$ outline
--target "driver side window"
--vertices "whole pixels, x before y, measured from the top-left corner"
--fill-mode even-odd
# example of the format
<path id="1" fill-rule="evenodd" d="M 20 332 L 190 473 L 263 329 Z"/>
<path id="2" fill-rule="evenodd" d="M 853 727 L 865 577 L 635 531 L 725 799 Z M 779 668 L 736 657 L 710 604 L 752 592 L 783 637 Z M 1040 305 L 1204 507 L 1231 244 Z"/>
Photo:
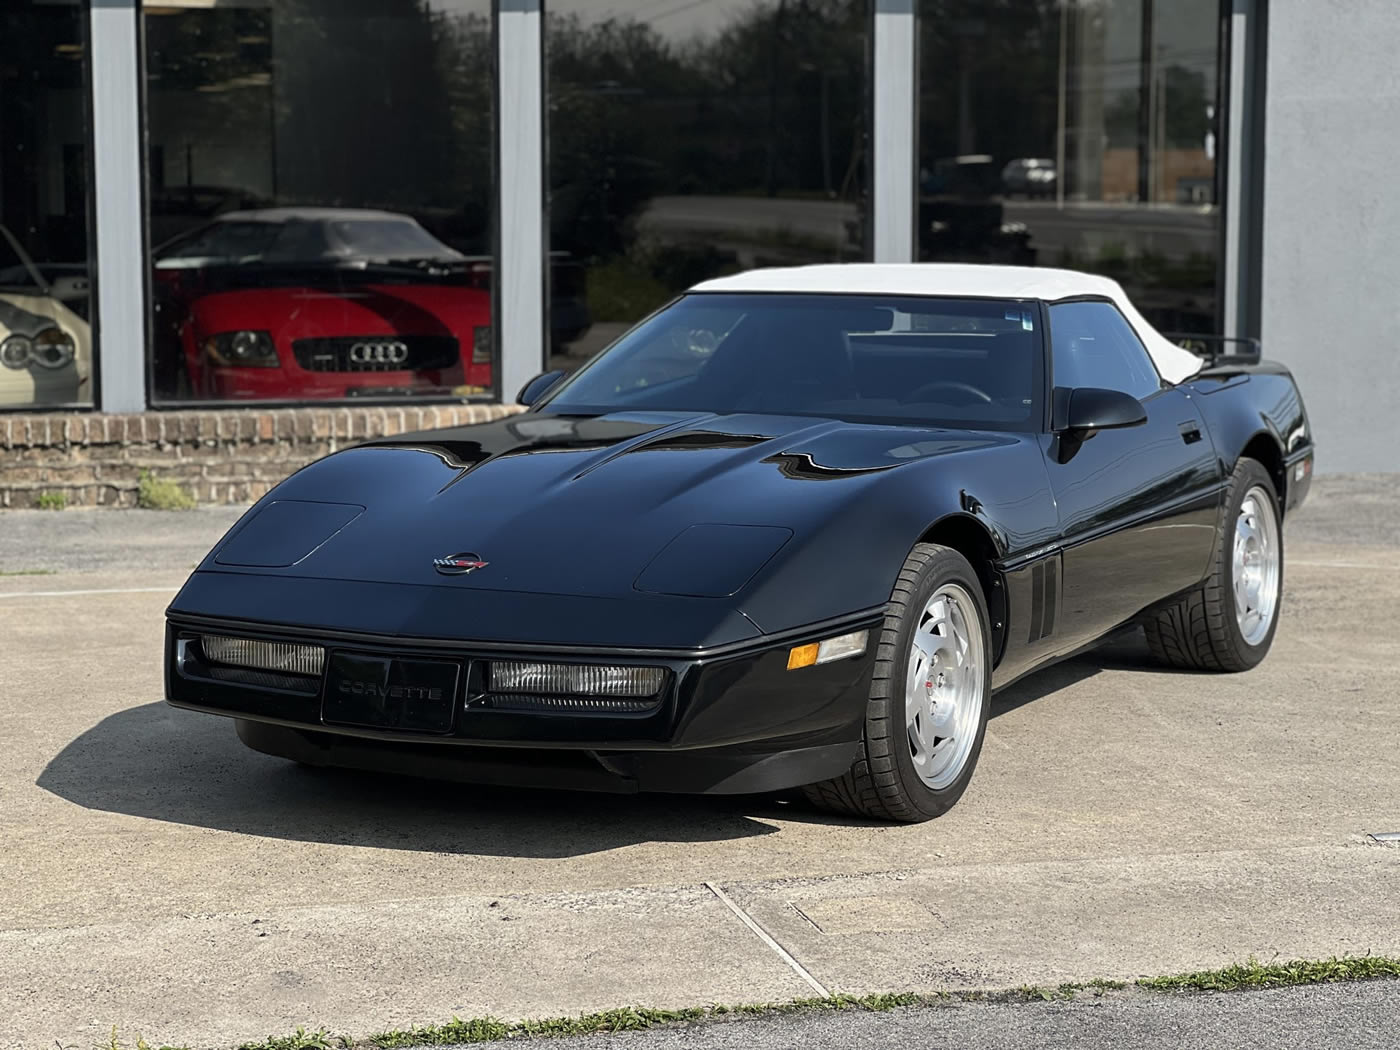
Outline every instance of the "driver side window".
<path id="1" fill-rule="evenodd" d="M 1049 309 L 1053 359 L 1054 386 L 1068 388 L 1093 387 L 1117 390 L 1142 399 L 1161 389 L 1162 381 L 1146 349 L 1124 317 L 1112 303 L 1084 301 L 1052 305 Z"/>

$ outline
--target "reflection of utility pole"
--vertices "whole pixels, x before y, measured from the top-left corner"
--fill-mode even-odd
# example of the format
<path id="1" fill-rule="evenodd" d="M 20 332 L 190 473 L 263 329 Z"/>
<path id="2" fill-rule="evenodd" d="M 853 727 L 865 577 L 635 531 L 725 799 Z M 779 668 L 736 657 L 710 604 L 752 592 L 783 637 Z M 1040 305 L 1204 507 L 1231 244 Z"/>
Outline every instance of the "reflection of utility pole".
<path id="1" fill-rule="evenodd" d="M 787 0 L 779 0 L 773 19 L 773 28 L 769 53 L 769 78 L 768 135 L 766 165 L 765 191 L 768 196 L 775 196 L 777 191 L 778 117 L 779 63 Z"/>
<path id="2" fill-rule="evenodd" d="M 986 23 L 983 19 L 971 18 L 956 21 L 950 27 L 957 40 L 958 66 L 958 120 L 957 153 L 964 156 L 976 153 L 976 132 L 972 109 L 972 88 L 971 79 L 973 59 L 976 51 L 974 47 L 975 38 L 984 37 L 986 33 Z"/>
<path id="3" fill-rule="evenodd" d="M 1058 88 L 1055 175 L 1057 209 L 1063 210 L 1065 197 L 1066 168 L 1065 164 L 1066 144 L 1067 70 L 1068 7 L 1071 0 L 1060 0 Z"/>
<path id="4" fill-rule="evenodd" d="M 1154 0 L 1141 0 L 1141 13 L 1139 103 L 1137 136 L 1138 140 L 1138 198 L 1141 203 L 1151 201 L 1151 165 L 1152 109 L 1154 77 L 1153 33 L 1154 29 Z"/>
<path id="5" fill-rule="evenodd" d="M 822 189 L 826 196 L 832 197 L 836 195 L 833 189 L 831 167 L 830 118 L 830 88 L 831 72 L 819 63 L 803 62 L 798 67 L 803 74 L 812 74 L 819 78 L 819 146 L 822 178 Z"/>
<path id="6" fill-rule="evenodd" d="M 833 196 L 831 172 L 831 153 L 829 127 L 830 73 L 823 68 L 820 72 L 820 137 L 823 189 L 828 198 Z"/>
<path id="7" fill-rule="evenodd" d="M 1153 200 L 1170 200 L 1168 193 L 1166 165 L 1168 160 L 1166 132 L 1167 101 L 1165 71 L 1160 61 L 1155 63 L 1153 105 L 1153 158 L 1151 188 Z"/>

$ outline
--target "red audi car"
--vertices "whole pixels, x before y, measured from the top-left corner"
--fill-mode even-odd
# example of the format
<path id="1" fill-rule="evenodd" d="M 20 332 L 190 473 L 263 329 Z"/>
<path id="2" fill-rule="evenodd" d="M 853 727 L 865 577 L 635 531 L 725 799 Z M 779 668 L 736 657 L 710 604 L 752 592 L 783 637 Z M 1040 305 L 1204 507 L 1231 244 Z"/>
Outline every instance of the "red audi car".
<path id="1" fill-rule="evenodd" d="M 227 213 L 156 250 L 155 279 L 159 325 L 172 351 L 156 370 L 174 373 L 171 395 L 207 399 L 297 399 L 387 398 L 408 394 L 464 394 L 484 392 L 492 385 L 490 316 L 489 269 L 480 274 L 470 259 L 436 239 L 412 218 L 395 213 L 357 209 L 275 208 Z"/>

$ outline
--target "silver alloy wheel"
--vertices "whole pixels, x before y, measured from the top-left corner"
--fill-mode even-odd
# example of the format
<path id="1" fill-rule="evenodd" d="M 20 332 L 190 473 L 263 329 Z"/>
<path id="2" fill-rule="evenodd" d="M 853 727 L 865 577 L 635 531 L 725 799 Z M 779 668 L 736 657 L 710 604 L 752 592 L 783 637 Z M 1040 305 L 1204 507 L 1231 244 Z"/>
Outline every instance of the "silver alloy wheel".
<path id="1" fill-rule="evenodd" d="M 1267 635 L 1278 607 L 1281 573 L 1281 546 L 1277 514 L 1272 497 L 1260 486 L 1253 486 L 1246 492 L 1236 517 L 1232 562 L 1232 582 L 1238 628 L 1245 642 L 1252 646 L 1260 644 Z"/>
<path id="2" fill-rule="evenodd" d="M 905 696 L 907 737 L 914 767 L 927 787 L 938 791 L 952 785 L 964 771 L 980 724 L 984 699 L 984 658 L 983 629 L 976 603 L 964 588 L 950 582 L 938 588 L 926 604 L 913 633 L 907 666 Z"/>

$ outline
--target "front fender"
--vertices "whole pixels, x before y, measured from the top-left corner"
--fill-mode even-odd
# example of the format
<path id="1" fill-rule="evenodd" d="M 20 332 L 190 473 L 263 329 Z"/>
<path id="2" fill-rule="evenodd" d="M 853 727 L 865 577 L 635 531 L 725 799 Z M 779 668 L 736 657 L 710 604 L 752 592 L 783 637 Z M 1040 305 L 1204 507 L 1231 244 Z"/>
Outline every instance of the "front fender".
<path id="1" fill-rule="evenodd" d="M 1007 558 L 1052 542 L 1057 532 L 1057 519 L 1042 455 L 1034 435 L 998 435 L 995 442 L 978 443 L 962 451 L 929 456 L 866 477 L 861 485 L 853 486 L 848 500 L 822 520 L 800 530 L 755 579 L 742 599 L 741 610 L 765 632 L 780 631 L 885 605 L 910 549 L 941 522 L 956 519 L 968 520 L 991 536 L 997 558 Z"/>

